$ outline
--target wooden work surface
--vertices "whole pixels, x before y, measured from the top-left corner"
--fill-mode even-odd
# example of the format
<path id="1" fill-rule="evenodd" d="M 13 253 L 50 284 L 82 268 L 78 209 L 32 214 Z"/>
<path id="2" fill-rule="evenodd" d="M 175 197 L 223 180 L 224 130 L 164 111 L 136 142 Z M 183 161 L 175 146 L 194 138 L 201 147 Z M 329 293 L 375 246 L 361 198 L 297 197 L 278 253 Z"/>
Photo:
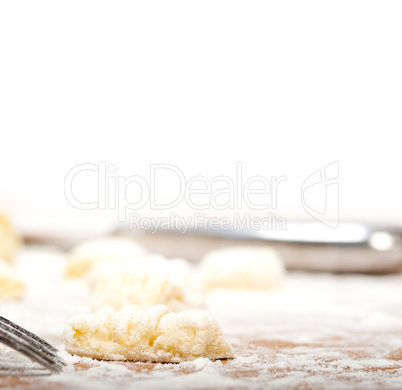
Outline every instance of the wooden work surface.
<path id="1" fill-rule="evenodd" d="M 236 351 L 235 359 L 212 362 L 200 359 L 192 363 L 164 364 L 121 362 L 104 362 L 73 358 L 62 350 L 61 354 L 68 362 L 66 369 L 60 375 L 11 377 L 4 375 L 0 377 L 0 388 L 42 389 L 93 389 L 140 388 L 237 389 L 344 389 L 383 389 L 402 388 L 402 275 L 376 276 L 315 274 L 290 272 L 280 290 L 270 292 L 218 291 L 207 294 L 204 309 L 217 319 Z M 76 312 L 83 312 L 86 306 L 84 290 L 76 285 L 65 285 L 58 280 L 53 280 L 51 297 L 48 291 L 39 288 L 39 282 L 31 283 L 31 295 L 19 303 L 3 305 L 1 314 L 34 331 L 62 349 L 61 333 L 65 320 Z M 62 261 L 60 257 L 53 261 L 53 279 L 58 272 L 55 264 Z M 33 365 L 29 362 L 26 372 L 33 372 Z M 9 355 L 3 353 L 2 358 L 5 363 Z M 20 265 L 26 267 L 26 258 Z"/>
<path id="2" fill-rule="evenodd" d="M 262 388 L 306 389 L 343 388 L 381 388 L 385 389 L 396 388 L 401 385 L 402 348 L 390 350 L 381 344 L 375 345 L 382 337 L 388 339 L 392 337 L 402 339 L 402 332 L 391 334 L 387 332 L 368 335 L 377 342 L 363 342 L 354 340 L 360 335 L 350 335 L 350 338 L 329 338 L 316 343 L 296 343 L 279 340 L 257 340 L 245 337 L 242 344 L 234 344 L 238 356 L 251 357 L 258 360 L 257 364 L 244 362 L 240 364 L 234 360 L 223 360 L 218 366 L 206 367 L 212 378 L 217 377 L 216 383 L 212 386 L 209 380 L 203 385 L 204 376 L 199 375 L 204 369 L 185 367 L 175 364 L 133 363 L 108 363 L 112 365 L 124 365 L 128 370 L 115 379 L 101 373 L 97 379 L 90 376 L 85 380 L 85 372 L 94 367 L 90 363 L 75 363 L 67 374 L 55 375 L 51 377 L 35 376 L 26 377 L 4 376 L 0 378 L 0 388 L 42 389 L 66 389 L 77 388 L 75 376 L 79 377 L 80 388 L 135 388 L 154 388 L 159 382 L 160 388 L 191 388 L 204 389 L 221 388 Z M 284 356 L 305 362 L 297 367 L 278 364 Z M 376 366 L 373 361 L 377 361 L 380 355 L 383 360 Z M 229 378 L 228 384 L 222 383 L 224 378 Z M 71 377 L 71 384 L 66 376 Z M 372 364 L 367 363 L 371 360 Z"/>

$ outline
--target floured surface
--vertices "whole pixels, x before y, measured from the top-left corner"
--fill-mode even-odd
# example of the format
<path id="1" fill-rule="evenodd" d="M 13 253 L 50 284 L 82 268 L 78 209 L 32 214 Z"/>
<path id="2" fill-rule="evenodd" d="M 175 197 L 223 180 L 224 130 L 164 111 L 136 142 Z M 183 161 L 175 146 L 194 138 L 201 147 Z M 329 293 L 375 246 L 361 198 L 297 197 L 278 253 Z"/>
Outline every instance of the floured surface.
<path id="1" fill-rule="evenodd" d="M 282 288 L 276 291 L 260 293 L 256 292 L 215 291 L 207 296 L 206 312 L 216 318 L 236 352 L 234 359 L 213 362 L 202 358 L 194 361 L 177 364 L 126 363 L 98 361 L 70 356 L 63 350 L 61 354 L 69 364 L 62 374 L 49 376 L 0 377 L 0 388 L 14 387 L 23 389 L 50 388 L 66 389 L 165 388 L 212 389 L 246 388 L 315 389 L 324 388 L 333 389 L 402 388 L 402 276 L 339 276 L 323 274 L 289 273 Z M 56 253 L 45 253 L 38 249 L 27 252 L 18 260 L 20 275 L 28 285 L 26 296 L 21 302 L 1 304 L 2 315 L 21 324 L 63 349 L 61 335 L 67 317 L 90 311 L 90 296 L 85 284 L 71 281 L 61 282 L 63 275 L 63 256 Z M 35 364 L 9 350 L 1 350 L 0 365 L 11 370 L 23 365 L 29 374 L 43 373 Z"/>

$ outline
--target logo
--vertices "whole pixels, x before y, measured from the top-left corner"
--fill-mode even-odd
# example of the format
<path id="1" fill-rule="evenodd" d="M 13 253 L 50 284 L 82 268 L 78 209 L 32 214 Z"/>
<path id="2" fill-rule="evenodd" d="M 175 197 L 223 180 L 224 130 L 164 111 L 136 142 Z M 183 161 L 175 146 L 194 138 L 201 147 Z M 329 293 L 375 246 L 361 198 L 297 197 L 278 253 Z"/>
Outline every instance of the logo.
<path id="1" fill-rule="evenodd" d="M 325 166 L 324 169 L 318 170 L 312 174 L 303 182 L 301 190 L 301 202 L 304 210 L 316 220 L 334 229 L 339 226 L 339 185 L 338 181 L 339 177 L 339 161 L 335 161 L 330 164 Z"/>

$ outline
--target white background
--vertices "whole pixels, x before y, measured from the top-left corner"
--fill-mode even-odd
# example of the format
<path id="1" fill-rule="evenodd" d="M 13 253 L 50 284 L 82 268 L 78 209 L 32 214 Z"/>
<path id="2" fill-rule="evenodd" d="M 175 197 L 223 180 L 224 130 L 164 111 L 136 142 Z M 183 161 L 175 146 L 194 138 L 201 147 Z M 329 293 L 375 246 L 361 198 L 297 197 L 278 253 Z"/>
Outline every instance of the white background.
<path id="1" fill-rule="evenodd" d="M 339 161 L 339 210 L 341 219 L 402 224 L 402 187 L 400 183 L 402 112 L 402 5 L 400 1 L 274 2 L 224 1 L 117 2 L 55 1 L 16 2 L 3 0 L 0 4 L 0 196 L 3 208 L 17 221 L 60 221 L 64 218 L 115 218 L 106 213 L 76 212 L 64 199 L 64 176 L 75 164 L 104 162 L 117 165 L 119 175 L 148 175 L 150 163 L 176 164 L 186 176 L 203 175 L 210 178 L 220 175 L 234 176 L 237 161 L 242 161 L 245 176 L 288 176 L 278 195 L 278 212 L 289 219 L 309 219 L 300 202 L 300 185 L 312 173 L 335 161 Z M 91 198 L 94 182 L 81 180 L 77 192 Z M 158 190 L 160 196 L 167 196 L 174 190 L 166 179 Z"/>

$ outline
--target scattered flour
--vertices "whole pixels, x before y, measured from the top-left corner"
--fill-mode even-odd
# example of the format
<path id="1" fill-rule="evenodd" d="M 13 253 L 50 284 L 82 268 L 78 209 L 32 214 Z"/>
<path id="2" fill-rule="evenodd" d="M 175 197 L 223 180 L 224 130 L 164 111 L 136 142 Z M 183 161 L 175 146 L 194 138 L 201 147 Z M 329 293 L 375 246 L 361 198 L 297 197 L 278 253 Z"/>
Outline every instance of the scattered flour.
<path id="1" fill-rule="evenodd" d="M 65 257 L 63 253 L 38 247 L 24 250 L 17 260 L 15 270 L 27 286 L 26 294 L 20 302 L 1 303 L 1 314 L 44 337 L 58 348 L 67 365 L 62 374 L 42 376 L 44 372 L 37 364 L 5 347 L 0 347 L 0 366 L 9 371 L 23 369 L 30 375 L 28 384 L 19 386 L 23 389 L 51 388 L 70 389 L 161 389 L 226 389 L 230 388 L 265 389 L 323 388 L 328 389 L 402 389 L 402 275 L 376 276 L 314 274 L 299 272 L 289 272 L 281 288 L 274 291 L 249 291 L 221 290 L 208 293 L 205 311 L 217 320 L 236 352 L 234 359 L 212 361 L 204 358 L 176 364 L 169 363 L 159 364 L 100 361 L 71 355 L 64 350 L 61 335 L 68 318 L 90 311 L 90 292 L 85 282 L 64 280 Z M 8 387 L 8 377 L 0 376 L 1 387 Z"/>

